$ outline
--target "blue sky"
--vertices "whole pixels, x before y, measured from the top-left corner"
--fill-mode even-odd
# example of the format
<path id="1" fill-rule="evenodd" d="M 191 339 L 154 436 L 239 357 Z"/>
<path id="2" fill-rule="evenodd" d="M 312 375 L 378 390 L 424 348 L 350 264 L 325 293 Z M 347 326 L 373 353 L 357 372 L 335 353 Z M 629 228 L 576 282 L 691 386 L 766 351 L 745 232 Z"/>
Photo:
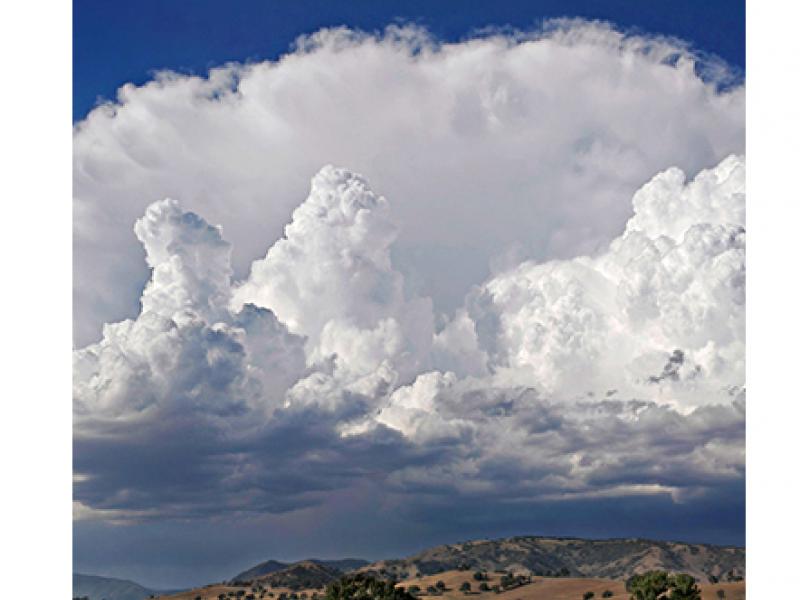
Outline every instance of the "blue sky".
<path id="1" fill-rule="evenodd" d="M 702 51 L 713 53 L 743 70 L 745 62 L 745 2 L 741 0 L 716 0 L 705 2 L 686 0 L 652 0 L 645 2 L 618 0 L 577 1 L 573 0 L 499 0 L 482 2 L 473 0 L 388 0 L 377 2 L 369 0 L 333 1 L 329 0 L 275 1 L 241 0 L 233 4 L 210 0 L 177 1 L 145 0 L 134 2 L 91 0 L 74 0 L 73 118 L 82 119 L 100 98 L 114 99 L 117 88 L 125 82 L 144 83 L 155 69 L 170 69 L 202 75 L 211 67 L 227 62 L 272 59 L 288 51 L 296 36 L 324 27 L 343 25 L 372 31 L 397 21 L 419 23 L 444 40 L 457 40 L 479 28 L 505 25 L 528 30 L 543 19 L 572 16 L 611 21 L 621 27 L 680 37 Z"/>
<path id="2" fill-rule="evenodd" d="M 744 544 L 744 257 L 744 2 L 163 2 L 134 3 L 77 1 L 75 7 L 73 182 L 75 569 L 169 588 L 223 579 L 259 560 L 339 556 L 392 557 L 453 540 L 523 534 L 668 538 L 727 544 Z M 502 34 L 475 39 L 481 28 L 536 31 L 543 19 L 574 17 L 529 38 Z M 86 111 L 128 81 L 119 110 Z M 291 47 L 297 36 L 342 24 L 351 30 L 323 32 L 298 51 Z M 180 74 L 143 86 L 162 68 Z M 412 26 L 381 33 L 396 22 Z"/>

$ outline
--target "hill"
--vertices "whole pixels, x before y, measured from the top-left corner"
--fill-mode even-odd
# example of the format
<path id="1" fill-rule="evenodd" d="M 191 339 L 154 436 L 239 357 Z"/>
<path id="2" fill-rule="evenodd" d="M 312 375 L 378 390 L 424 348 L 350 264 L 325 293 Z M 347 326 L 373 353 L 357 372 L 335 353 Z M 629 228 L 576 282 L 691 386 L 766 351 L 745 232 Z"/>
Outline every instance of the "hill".
<path id="1" fill-rule="evenodd" d="M 289 565 L 285 568 L 263 576 L 256 580 L 259 584 L 277 588 L 286 588 L 290 590 L 312 589 L 321 588 L 340 577 L 343 573 L 336 568 L 310 561 L 303 561 Z"/>
<path id="2" fill-rule="evenodd" d="M 493 572 L 487 572 L 481 582 L 475 581 L 473 571 L 455 570 L 409 579 L 398 584 L 413 592 L 420 600 L 466 600 L 468 596 L 479 600 L 578 600 L 588 592 L 594 592 L 594 599 L 603 598 L 603 593 L 611 593 L 612 600 L 628 600 L 624 581 L 604 578 L 544 577 L 534 577 L 531 581 L 495 592 L 492 587 L 502 585 L 504 574 Z M 219 600 L 220 596 L 231 599 L 251 597 L 260 600 L 318 600 L 325 592 L 320 588 L 298 590 L 276 587 L 269 588 L 262 580 L 248 585 L 214 584 L 162 598 L 168 600 Z M 745 600 L 745 581 L 700 585 L 703 600 L 719 600 L 719 593 L 723 592 L 725 600 Z M 464 592 L 461 588 L 465 582 L 470 584 L 470 592 Z M 437 587 L 440 582 L 444 585 L 444 590 Z M 486 588 L 482 589 L 480 584 L 485 584 Z"/>
<path id="3" fill-rule="evenodd" d="M 276 572 L 283 571 L 300 564 L 305 563 L 311 563 L 335 571 L 338 576 L 349 571 L 357 569 L 368 564 L 369 562 L 361 559 L 347 558 L 346 559 L 330 560 L 310 559 L 296 563 L 286 563 L 273 560 L 269 560 L 258 564 L 234 576 L 231 580 L 233 583 L 253 581 Z M 301 571 L 295 570 L 298 574 Z"/>
<path id="4" fill-rule="evenodd" d="M 496 540 L 485 540 L 438 546 L 404 559 L 384 560 L 358 569 L 390 577 L 400 581 L 413 577 L 460 569 L 489 571 L 506 570 L 540 576 L 557 574 L 581 577 L 624 579 L 634 574 L 657 569 L 691 574 L 702 582 L 719 581 L 735 581 L 745 576 L 745 552 L 743 548 L 634 539 L 588 540 L 584 539 L 520 536 Z"/>
<path id="5" fill-rule="evenodd" d="M 91 600 L 143 600 L 159 592 L 147 588 L 131 581 L 98 576 L 80 574 L 74 573 L 73 578 L 73 597 L 87 597 Z"/>

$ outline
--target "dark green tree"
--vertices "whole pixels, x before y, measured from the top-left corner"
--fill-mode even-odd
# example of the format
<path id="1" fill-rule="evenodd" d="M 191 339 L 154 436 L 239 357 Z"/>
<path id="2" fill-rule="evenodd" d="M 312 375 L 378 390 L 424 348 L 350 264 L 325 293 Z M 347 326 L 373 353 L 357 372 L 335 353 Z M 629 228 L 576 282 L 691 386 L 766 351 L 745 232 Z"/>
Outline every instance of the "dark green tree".
<path id="1" fill-rule="evenodd" d="M 471 585 L 468 581 L 464 581 L 461 585 L 459 589 L 463 592 L 467 593 L 471 591 Z"/>
<path id="2" fill-rule="evenodd" d="M 642 574 L 635 575 L 628 580 L 626 584 L 626 588 L 631 594 L 631 600 L 662 600 L 666 598 L 666 594 L 669 588 L 669 575 L 664 571 L 650 571 Z"/>
<path id="3" fill-rule="evenodd" d="M 670 596 L 670 600 L 700 600 L 701 596 L 700 591 L 696 583 L 695 578 L 687 574 L 678 574 L 670 578 L 670 586 L 672 589 Z"/>
<path id="4" fill-rule="evenodd" d="M 325 590 L 325 600 L 412 600 L 415 598 L 401 587 L 396 587 L 394 582 L 390 580 L 379 579 L 373 576 L 362 573 L 358 573 L 351 575 L 347 575 L 329 584 Z"/>
<path id="5" fill-rule="evenodd" d="M 692 575 L 684 574 L 669 575 L 666 571 L 649 571 L 649 572 L 631 577 L 626 584 L 626 588 L 631 594 L 631 600 L 701 600 L 700 591 Z"/>
<path id="6" fill-rule="evenodd" d="M 595 595 L 593 591 L 588 591 L 583 594 L 583 600 L 591 600 Z"/>
<path id="7" fill-rule="evenodd" d="M 610 590 L 606 590 L 601 594 L 602 598 L 608 598 L 613 597 L 614 593 Z"/>

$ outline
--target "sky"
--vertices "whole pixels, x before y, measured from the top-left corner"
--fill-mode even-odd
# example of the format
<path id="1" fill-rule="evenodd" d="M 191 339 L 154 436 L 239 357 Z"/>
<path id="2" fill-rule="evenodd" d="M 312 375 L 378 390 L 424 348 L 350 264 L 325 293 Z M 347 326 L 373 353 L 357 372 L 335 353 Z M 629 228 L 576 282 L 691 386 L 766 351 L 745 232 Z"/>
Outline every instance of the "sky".
<path id="1" fill-rule="evenodd" d="M 224 579 L 260 560 L 355 556 L 374 559 L 403 555 L 437 543 L 507 535 L 635 536 L 728 544 L 744 544 L 745 93 L 743 4 L 651 3 L 646 12 L 632 3 L 471 3 L 422 5 L 364 4 L 245 4 L 235 13 L 217 3 L 114 5 L 76 2 L 73 159 L 74 321 L 74 570 L 129 578 L 156 587 L 177 587 Z"/>

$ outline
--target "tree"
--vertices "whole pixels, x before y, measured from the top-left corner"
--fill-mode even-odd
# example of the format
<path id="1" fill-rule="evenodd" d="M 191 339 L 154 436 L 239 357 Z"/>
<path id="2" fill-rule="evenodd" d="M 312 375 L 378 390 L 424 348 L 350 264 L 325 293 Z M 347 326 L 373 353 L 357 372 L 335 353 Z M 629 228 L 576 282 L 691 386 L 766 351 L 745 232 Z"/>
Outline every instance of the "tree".
<path id="1" fill-rule="evenodd" d="M 649 571 L 649 572 L 631 577 L 626 584 L 626 589 L 631 592 L 631 600 L 663 600 L 669 588 L 669 579 L 668 574 L 664 571 Z"/>
<path id="2" fill-rule="evenodd" d="M 325 600 L 413 600 L 414 596 L 405 591 L 402 587 L 396 587 L 393 581 L 380 579 L 363 573 L 349 574 L 325 586 Z"/>
<path id="3" fill-rule="evenodd" d="M 614 593 L 610 590 L 606 590 L 601 594 L 602 598 L 608 598 L 613 597 Z"/>
<path id="4" fill-rule="evenodd" d="M 487 578 L 486 574 L 480 571 L 476 571 L 473 575 L 473 579 L 477 581 L 482 581 L 486 579 Z"/>
<path id="5" fill-rule="evenodd" d="M 588 591 L 583 594 L 583 600 L 591 600 L 595 595 L 593 591 Z"/>
<path id="6" fill-rule="evenodd" d="M 631 594 L 631 600 L 701 600 L 700 591 L 692 575 L 684 574 L 669 575 L 666 571 L 649 571 L 649 572 L 631 577 L 626 583 L 626 588 Z"/>
<path id="7" fill-rule="evenodd" d="M 687 574 L 678 574 L 670 578 L 670 586 L 672 589 L 670 600 L 700 600 L 701 596 L 700 591 L 696 583 L 695 578 Z"/>
<path id="8" fill-rule="evenodd" d="M 421 590 L 419 586 L 417 585 L 412 585 L 407 589 L 410 594 L 415 596 L 418 595 Z"/>
<path id="9" fill-rule="evenodd" d="M 440 592 L 436 587 L 432 586 L 427 586 L 426 590 L 428 594 L 433 595 L 440 595 Z"/>
<path id="10" fill-rule="evenodd" d="M 459 588 L 461 592 L 467 593 L 471 591 L 471 585 L 468 581 L 464 581 Z"/>
<path id="11" fill-rule="evenodd" d="M 486 581 L 482 581 L 480 584 L 479 589 L 481 591 L 488 591 L 491 589 Z"/>
<path id="12" fill-rule="evenodd" d="M 446 586 L 443 580 L 438 580 L 435 584 L 436 588 L 441 591 L 444 591 L 446 588 Z"/>

